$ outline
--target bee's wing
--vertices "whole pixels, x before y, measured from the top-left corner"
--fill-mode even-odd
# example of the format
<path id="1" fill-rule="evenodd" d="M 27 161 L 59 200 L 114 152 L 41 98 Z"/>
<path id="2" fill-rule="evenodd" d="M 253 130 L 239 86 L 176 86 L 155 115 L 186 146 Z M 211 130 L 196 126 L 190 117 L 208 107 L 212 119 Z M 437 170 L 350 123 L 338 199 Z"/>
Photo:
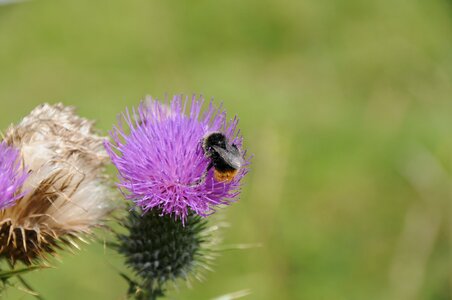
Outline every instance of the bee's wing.
<path id="1" fill-rule="evenodd" d="M 228 147 L 228 151 L 220 147 L 216 146 L 212 146 L 212 147 L 225 161 L 226 162 L 234 168 L 237 169 L 241 168 L 243 164 L 244 163 L 239 151 L 236 146 Z"/>

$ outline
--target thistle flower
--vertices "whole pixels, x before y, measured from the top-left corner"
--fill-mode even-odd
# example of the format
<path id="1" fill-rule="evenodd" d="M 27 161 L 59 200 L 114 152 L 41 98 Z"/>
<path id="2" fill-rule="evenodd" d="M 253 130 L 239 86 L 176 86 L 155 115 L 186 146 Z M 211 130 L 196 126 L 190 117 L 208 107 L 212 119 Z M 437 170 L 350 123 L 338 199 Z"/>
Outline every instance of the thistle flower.
<path id="1" fill-rule="evenodd" d="M 214 249 L 219 240 L 211 234 L 217 227 L 209 227 L 206 220 L 192 213 L 187 216 L 185 227 L 180 220 L 175 220 L 168 215 L 162 215 L 157 211 L 153 210 L 143 215 L 141 211 L 132 210 L 123 225 L 128 231 L 124 234 L 118 234 L 118 242 L 115 246 L 119 252 L 125 256 L 127 266 L 132 269 L 139 281 L 135 281 L 123 275 L 130 282 L 129 295 L 134 295 L 136 299 L 154 299 L 163 296 L 168 282 L 174 282 L 178 279 L 187 280 L 192 276 L 201 279 L 200 269 L 208 269 L 209 262 L 214 256 Z"/>
<path id="2" fill-rule="evenodd" d="M 4 209 L 13 205 L 16 200 L 24 196 L 24 192 L 21 192 L 22 186 L 27 177 L 27 174 L 25 170 L 21 168 L 19 157 L 19 151 L 16 149 L 7 145 L 5 142 L 1 142 L 0 145 L 0 210 Z"/>
<path id="3" fill-rule="evenodd" d="M 226 123 L 226 113 L 220 109 L 216 109 L 211 103 L 206 111 L 202 114 L 203 99 L 192 98 L 191 105 L 180 96 L 175 96 L 168 106 L 150 98 L 139 106 L 137 110 L 133 109 L 132 114 L 127 111 L 123 114 L 123 118 L 110 134 L 115 142 L 111 143 L 106 142 L 106 148 L 119 173 L 120 182 L 118 186 L 123 190 L 126 197 L 134 202 L 146 212 L 152 209 L 159 209 L 162 214 L 172 215 L 184 222 L 191 211 L 201 216 L 206 216 L 214 212 L 215 208 L 220 205 L 226 205 L 238 197 L 240 190 L 240 181 L 247 172 L 246 166 L 240 170 L 232 181 L 215 181 L 213 169 L 208 170 L 210 160 L 205 154 L 202 148 L 203 139 L 210 133 L 217 132 L 223 133 L 229 141 L 241 149 L 242 139 L 237 130 L 238 118 Z M 124 119 L 126 127 L 121 123 Z"/>
<path id="4" fill-rule="evenodd" d="M 0 257 L 5 257 L 13 262 L 20 261 L 30 265 L 34 260 L 47 257 L 65 244 L 77 247 L 75 240 L 82 239 L 82 235 L 91 233 L 93 227 L 101 225 L 103 220 L 112 209 L 106 178 L 101 174 L 108 157 L 103 148 L 103 138 L 93 133 L 92 122 L 75 115 L 73 108 L 65 107 L 61 104 L 53 105 L 43 104 L 34 110 L 17 125 L 9 128 L 5 136 L 5 142 L 20 150 L 21 159 L 31 172 L 23 184 L 23 189 L 28 192 L 17 200 L 15 205 L 0 211 Z"/>

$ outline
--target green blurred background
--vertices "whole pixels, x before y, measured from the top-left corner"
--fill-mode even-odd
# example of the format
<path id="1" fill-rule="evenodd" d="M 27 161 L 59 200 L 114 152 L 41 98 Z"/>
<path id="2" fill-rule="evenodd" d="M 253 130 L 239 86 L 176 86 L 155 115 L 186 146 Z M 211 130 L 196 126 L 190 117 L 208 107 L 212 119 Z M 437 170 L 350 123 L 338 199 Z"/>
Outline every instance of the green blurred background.
<path id="1" fill-rule="evenodd" d="M 378 0 L 372 1 L 258 0 L 176 1 L 172 0 L 92 1 L 57 1 L 34 0 L 0 7 L 0 129 L 17 122 L 41 102 L 60 102 L 76 106 L 82 116 L 98 120 L 98 127 L 107 133 L 118 113 L 136 104 L 147 93 L 159 98 L 176 93 L 200 93 L 224 104 L 229 113 L 239 115 L 246 146 L 254 156 L 251 173 L 247 177 L 241 200 L 223 211 L 231 226 L 224 231 L 226 245 L 261 243 L 263 247 L 224 252 L 204 283 L 194 282 L 192 290 L 181 286 L 180 291 L 171 293 L 169 299 L 210 299 L 223 294 L 248 289 L 253 293 L 245 299 L 452 299 L 452 96 L 452 2 L 447 0 Z M 62 263 L 54 262 L 55 268 L 27 275 L 30 283 L 48 299 L 124 299 L 126 285 L 116 272 L 121 266 L 121 258 L 98 243 L 90 245 L 75 255 L 61 254 Z M 6 299 L 34 299 L 21 292 L 10 288 Z"/>

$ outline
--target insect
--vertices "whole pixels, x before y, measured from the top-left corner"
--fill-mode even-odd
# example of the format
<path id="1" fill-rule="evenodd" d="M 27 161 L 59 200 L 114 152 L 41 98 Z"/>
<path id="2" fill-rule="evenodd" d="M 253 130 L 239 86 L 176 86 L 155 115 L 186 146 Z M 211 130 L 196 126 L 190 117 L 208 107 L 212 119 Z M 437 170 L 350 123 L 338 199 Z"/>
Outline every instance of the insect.
<path id="1" fill-rule="evenodd" d="M 210 160 L 207 171 L 214 167 L 214 179 L 220 182 L 229 182 L 233 180 L 244 163 L 241 152 L 235 144 L 230 144 L 224 134 L 219 132 L 214 132 L 204 138 L 202 146 L 205 154 Z"/>

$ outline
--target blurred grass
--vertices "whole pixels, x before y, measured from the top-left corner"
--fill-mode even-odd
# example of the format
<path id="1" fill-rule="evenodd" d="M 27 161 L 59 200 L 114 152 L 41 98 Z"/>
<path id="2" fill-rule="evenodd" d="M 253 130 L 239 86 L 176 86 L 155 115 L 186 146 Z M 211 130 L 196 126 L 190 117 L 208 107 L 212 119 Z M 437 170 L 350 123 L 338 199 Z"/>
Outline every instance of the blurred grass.
<path id="1" fill-rule="evenodd" d="M 241 200 L 225 212 L 232 226 L 226 232 L 226 244 L 263 243 L 262 248 L 224 253 L 206 282 L 170 295 L 172 299 L 206 299 L 244 289 L 252 289 L 251 299 L 452 299 L 451 221 L 452 116 L 452 4 L 447 0 L 319 1 L 220 0 L 216 1 L 58 1 L 35 0 L 0 8 L 0 129 L 18 121 L 40 102 L 60 102 L 77 106 L 80 115 L 98 120 L 98 126 L 106 132 L 120 111 L 137 103 L 147 93 L 159 98 L 176 93 L 198 93 L 224 101 L 229 114 L 239 114 L 248 150 L 255 156 Z M 95 243 L 76 255 L 64 254 L 57 268 L 28 275 L 30 282 L 49 299 L 122 299 L 126 286 L 114 269 L 122 264 L 120 258 Z M 421 177 L 418 182 L 429 182 L 431 174 L 417 164 L 417 157 L 426 153 L 445 171 L 425 196 L 404 172 Z M 434 232 L 434 237 L 424 240 L 422 233 L 404 236 L 412 221 L 408 214 L 414 208 L 427 221 L 416 227 Z M 397 278 L 398 274 L 410 274 L 411 262 L 420 268 L 421 278 Z M 10 291 L 8 299 L 33 299 L 20 292 Z M 432 243 L 426 255 L 419 255 L 419 248 L 426 243 Z M 436 228 L 429 220 L 431 210 L 439 221 Z M 412 286 L 415 292 L 406 290 L 402 284 Z M 404 262 L 403 255 L 416 258 Z"/>

